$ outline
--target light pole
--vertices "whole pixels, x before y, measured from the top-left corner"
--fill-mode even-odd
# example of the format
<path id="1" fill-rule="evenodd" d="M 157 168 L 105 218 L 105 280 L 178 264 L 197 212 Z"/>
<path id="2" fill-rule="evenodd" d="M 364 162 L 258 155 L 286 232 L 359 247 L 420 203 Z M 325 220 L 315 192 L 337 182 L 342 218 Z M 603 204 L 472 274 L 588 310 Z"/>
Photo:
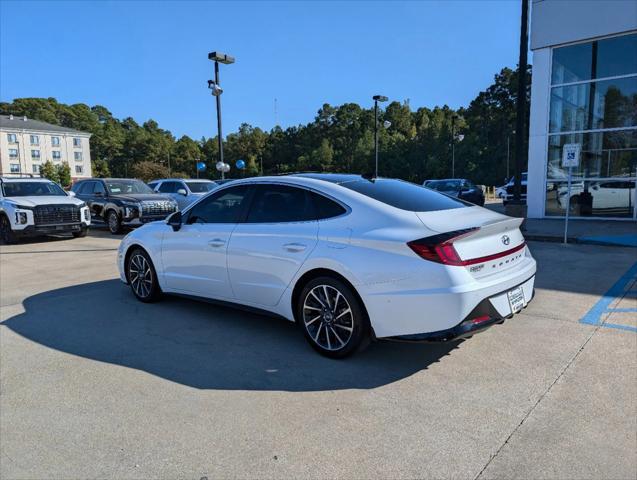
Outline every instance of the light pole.
<path id="1" fill-rule="evenodd" d="M 208 80 L 208 88 L 212 89 L 212 94 L 216 99 L 217 120 L 218 134 L 219 162 L 224 163 L 223 152 L 222 127 L 221 114 L 221 104 L 220 97 L 223 92 L 222 88 L 220 87 L 219 74 L 219 63 L 227 64 L 231 64 L 235 62 L 234 57 L 228 55 L 217 51 L 208 53 L 208 59 L 214 61 L 214 66 L 215 80 Z M 225 168 L 222 172 L 222 179 L 225 179 Z"/>
<path id="2" fill-rule="evenodd" d="M 513 136 L 516 132 L 517 131 L 513 130 L 507 135 L 507 154 L 506 175 L 506 181 L 507 183 L 510 178 L 510 167 L 509 169 L 510 161 L 510 138 L 513 133 Z"/>
<path id="3" fill-rule="evenodd" d="M 518 86 L 516 102 L 516 123 L 517 141 L 515 142 L 514 185 L 514 192 L 513 205 L 521 205 L 521 174 L 525 157 L 524 146 L 526 135 L 525 124 L 526 102 L 526 92 L 527 82 L 526 74 L 527 66 L 528 32 L 528 16 L 529 4 L 528 0 L 522 0 L 521 24 L 520 33 L 520 46 L 518 68 Z M 524 216 L 527 216 L 525 211 Z"/>
<path id="4" fill-rule="evenodd" d="M 373 95 L 374 105 L 375 123 L 374 128 L 375 156 L 375 178 L 379 177 L 378 176 L 378 160 L 379 156 L 378 145 L 378 102 L 386 102 L 388 99 L 388 97 L 380 95 Z"/>
<path id="5" fill-rule="evenodd" d="M 458 115 L 454 114 L 452 117 L 452 129 L 451 127 L 452 133 L 451 143 L 452 151 L 452 178 L 455 178 L 455 123 L 458 118 Z"/>

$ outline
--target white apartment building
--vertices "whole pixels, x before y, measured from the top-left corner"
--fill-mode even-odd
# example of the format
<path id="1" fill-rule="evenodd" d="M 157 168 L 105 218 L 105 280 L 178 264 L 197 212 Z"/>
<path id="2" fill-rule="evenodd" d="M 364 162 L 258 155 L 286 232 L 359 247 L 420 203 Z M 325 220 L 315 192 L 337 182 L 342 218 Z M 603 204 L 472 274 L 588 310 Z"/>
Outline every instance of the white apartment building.
<path id="1" fill-rule="evenodd" d="M 533 53 L 527 198 L 529 218 L 557 218 L 565 216 L 567 205 L 573 218 L 601 218 L 634 221 L 637 217 L 636 197 L 637 179 L 637 0 L 533 0 L 531 16 L 531 49 Z M 568 170 L 562 164 L 563 147 L 567 144 L 580 144 L 580 166 L 573 169 L 570 202 L 567 184 Z"/>
<path id="2" fill-rule="evenodd" d="M 39 175 L 42 166 L 48 159 L 56 165 L 61 165 L 64 161 L 70 165 L 72 179 L 78 179 L 91 177 L 91 161 L 89 139 L 92 134 L 31 119 L 22 116 L 6 115 L 0 115 L 0 175 L 5 176 L 32 175 Z"/>

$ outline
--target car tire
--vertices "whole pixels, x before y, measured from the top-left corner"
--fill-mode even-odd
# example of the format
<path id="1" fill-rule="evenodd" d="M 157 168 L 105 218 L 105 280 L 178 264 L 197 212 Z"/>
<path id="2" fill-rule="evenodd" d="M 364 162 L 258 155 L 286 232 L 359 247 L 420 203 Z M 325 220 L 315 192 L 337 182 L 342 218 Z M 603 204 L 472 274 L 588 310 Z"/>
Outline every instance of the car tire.
<path id="1" fill-rule="evenodd" d="M 88 232 L 88 227 L 82 227 L 80 231 L 78 232 L 72 232 L 73 237 L 76 238 L 82 238 L 87 236 Z"/>
<path id="2" fill-rule="evenodd" d="M 0 215 L 0 240 L 5 244 L 12 244 L 17 242 L 17 235 L 12 231 L 11 224 L 7 216 L 3 214 L 4 215 Z"/>
<path id="3" fill-rule="evenodd" d="M 111 234 L 118 234 L 122 233 L 122 226 L 120 217 L 115 210 L 109 210 L 106 217 L 106 221 Z"/>
<path id="4" fill-rule="evenodd" d="M 157 275 L 152 262 L 147 252 L 140 248 L 135 248 L 128 257 L 125 268 L 126 277 L 133 293 L 137 299 L 145 303 L 152 303 L 158 301 L 161 297 L 162 293 L 158 282 Z"/>
<path id="5" fill-rule="evenodd" d="M 321 276 L 311 280 L 303 287 L 298 298 L 296 308 L 296 319 L 310 345 L 320 354 L 330 358 L 338 359 L 346 357 L 365 348 L 371 341 L 369 320 L 362 304 L 358 297 L 349 286 L 336 278 L 328 276 Z"/>

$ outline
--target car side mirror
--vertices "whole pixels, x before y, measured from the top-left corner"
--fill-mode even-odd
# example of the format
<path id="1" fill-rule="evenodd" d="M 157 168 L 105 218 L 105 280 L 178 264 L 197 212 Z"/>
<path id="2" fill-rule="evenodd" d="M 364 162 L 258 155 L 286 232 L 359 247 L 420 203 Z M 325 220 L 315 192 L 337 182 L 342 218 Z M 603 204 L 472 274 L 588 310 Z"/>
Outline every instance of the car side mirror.
<path id="1" fill-rule="evenodd" d="M 77 194 L 73 191 L 69 191 L 67 192 L 68 196 L 73 197 L 77 196 L 75 195 Z"/>
<path id="2" fill-rule="evenodd" d="M 187 191 L 185 189 L 181 188 L 179 189 L 178 189 L 176 193 L 177 193 L 183 196 L 187 196 Z"/>
<path id="3" fill-rule="evenodd" d="M 99 192 L 94 192 L 94 195 L 99 197 L 103 196 L 103 193 L 98 191 Z"/>
<path id="4" fill-rule="evenodd" d="M 177 211 L 170 215 L 167 220 L 167 224 L 171 226 L 174 232 L 175 231 L 179 231 L 182 225 L 182 215 L 181 211 Z"/>

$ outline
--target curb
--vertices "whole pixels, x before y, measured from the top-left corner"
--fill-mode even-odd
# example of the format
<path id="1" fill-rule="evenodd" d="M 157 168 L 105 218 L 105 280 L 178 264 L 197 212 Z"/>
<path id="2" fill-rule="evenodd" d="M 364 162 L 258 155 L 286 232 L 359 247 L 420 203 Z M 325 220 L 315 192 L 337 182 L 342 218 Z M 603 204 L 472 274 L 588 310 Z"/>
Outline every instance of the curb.
<path id="1" fill-rule="evenodd" d="M 623 244 L 601 240 L 597 240 L 585 238 L 571 237 L 567 237 L 567 241 L 569 244 L 592 245 L 613 247 L 626 248 L 637 248 L 637 247 L 633 245 Z M 549 242 L 556 243 L 563 243 L 563 237 L 561 236 L 534 234 L 529 234 L 522 232 L 527 241 Z"/>

